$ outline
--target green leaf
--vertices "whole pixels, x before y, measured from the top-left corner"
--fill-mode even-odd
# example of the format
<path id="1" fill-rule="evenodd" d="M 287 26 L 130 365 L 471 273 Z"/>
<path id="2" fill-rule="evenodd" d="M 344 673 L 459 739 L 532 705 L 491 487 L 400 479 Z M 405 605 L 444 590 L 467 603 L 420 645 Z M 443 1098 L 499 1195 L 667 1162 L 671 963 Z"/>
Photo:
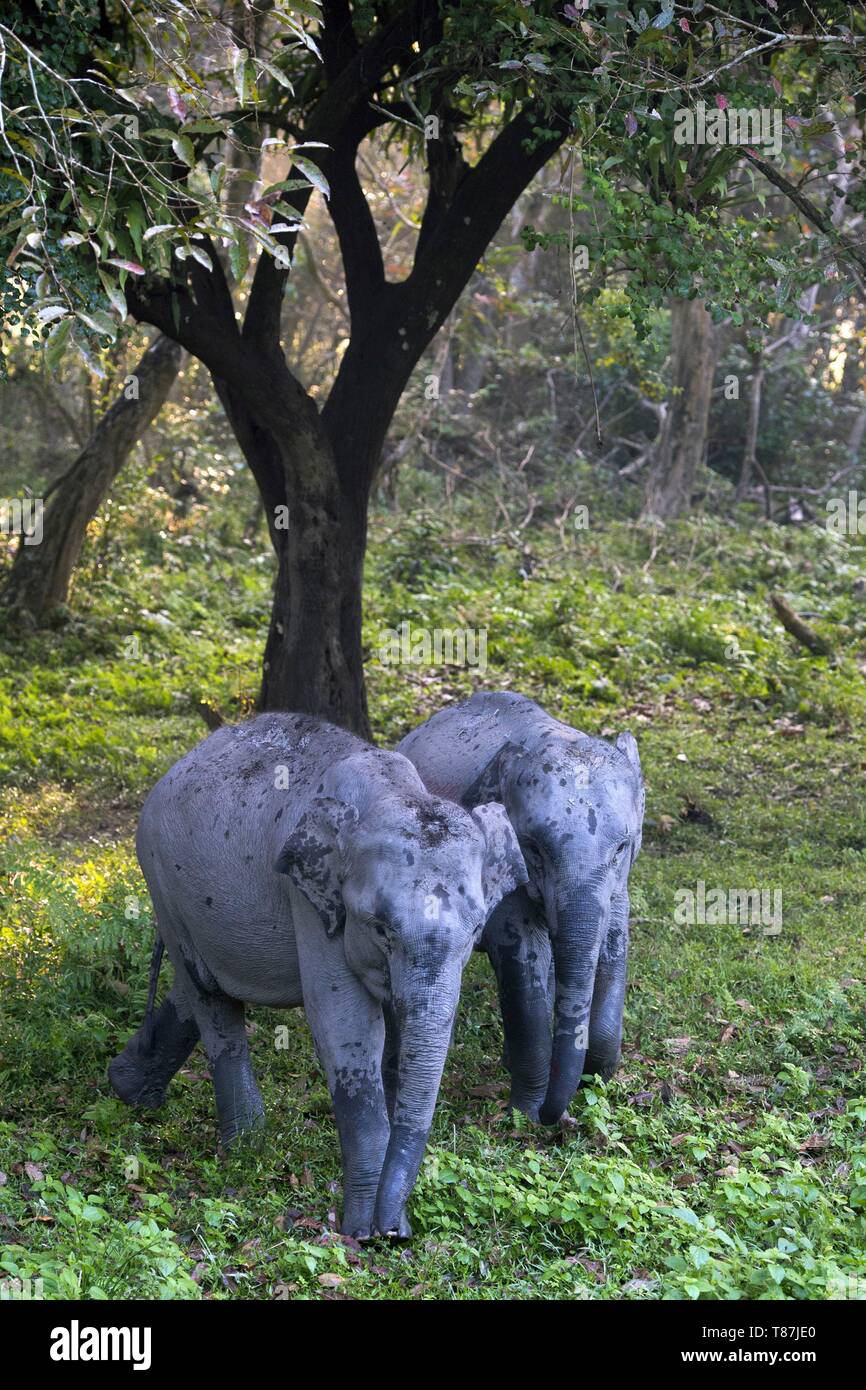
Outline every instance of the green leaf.
<path id="1" fill-rule="evenodd" d="M 139 202 L 134 202 L 126 208 L 126 217 L 127 223 L 136 253 L 139 259 L 142 255 L 142 243 L 144 230 L 147 224 L 147 217 L 143 207 Z"/>
<path id="2" fill-rule="evenodd" d="M 107 297 L 115 310 L 119 315 L 122 322 L 126 319 L 128 311 L 125 296 L 117 283 L 100 269 L 98 273 Z"/>
<path id="3" fill-rule="evenodd" d="M 50 305 L 41 307 L 37 313 L 37 319 L 41 327 L 48 324 L 64 317 L 69 313 L 68 308 L 62 304 L 57 305 Z"/>
<path id="4" fill-rule="evenodd" d="M 309 160 L 299 157 L 293 152 L 293 164 L 300 169 L 316 189 L 321 192 L 326 199 L 330 197 L 330 189 L 327 179 L 319 168 Z"/>
<path id="5" fill-rule="evenodd" d="M 249 53 L 246 48 L 235 50 L 233 61 L 233 68 L 234 84 L 239 103 L 242 107 L 247 105 L 249 97 L 248 84 L 249 75 L 248 66 Z"/>
<path id="6" fill-rule="evenodd" d="M 189 254 L 199 263 L 209 271 L 213 271 L 213 264 L 211 259 L 207 252 L 201 247 L 191 242 L 188 248 Z"/>
<path id="7" fill-rule="evenodd" d="M 107 313 L 101 310 L 95 310 L 89 314 L 79 310 L 76 316 L 93 331 L 99 334 L 108 336 L 112 342 L 116 341 L 117 335 L 117 326 Z"/>
<path id="8" fill-rule="evenodd" d="M 177 156 L 191 168 L 195 168 L 195 152 L 191 141 L 185 136 L 176 136 L 171 140 L 172 147 Z"/>
<path id="9" fill-rule="evenodd" d="M 73 344 L 77 353 L 88 370 L 102 380 L 107 379 L 107 373 L 99 359 L 92 354 L 85 343 L 74 337 Z"/>
<path id="10" fill-rule="evenodd" d="M 260 67 L 266 72 L 283 87 L 293 93 L 294 89 L 293 85 L 285 74 L 273 65 L 260 60 Z"/>
<path id="11" fill-rule="evenodd" d="M 218 120 L 209 120 L 203 119 L 185 123 L 183 127 L 183 133 L 187 134 L 200 133 L 218 133 L 225 134 L 228 128 L 226 122 Z"/>
<path id="12" fill-rule="evenodd" d="M 73 319 L 67 316 L 53 328 L 47 340 L 45 348 L 45 363 L 47 371 L 53 371 L 63 355 L 73 324 Z"/>
<path id="13" fill-rule="evenodd" d="M 242 281 L 249 264 L 249 256 L 246 238 L 242 232 L 238 232 L 228 245 L 228 255 L 233 276 L 237 282 Z"/>

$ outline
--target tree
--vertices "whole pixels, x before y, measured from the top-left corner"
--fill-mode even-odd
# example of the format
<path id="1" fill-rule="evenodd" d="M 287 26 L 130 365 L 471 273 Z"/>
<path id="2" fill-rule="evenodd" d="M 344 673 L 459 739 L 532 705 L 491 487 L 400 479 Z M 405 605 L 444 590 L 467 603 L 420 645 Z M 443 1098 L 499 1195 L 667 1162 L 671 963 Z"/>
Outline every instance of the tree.
<path id="1" fill-rule="evenodd" d="M 623 285 L 636 328 L 646 334 L 651 312 L 666 302 L 670 312 L 670 396 L 648 470 L 644 516 L 668 519 L 690 509 L 693 484 L 706 454 L 716 337 L 713 324 L 748 325 L 755 335 L 778 309 L 807 321 L 815 305 L 815 277 L 837 276 L 836 297 L 841 302 L 855 284 L 862 287 L 863 251 L 841 228 L 847 210 L 863 216 L 864 182 L 852 197 L 852 168 L 840 127 L 862 121 L 864 102 L 862 85 L 863 15 L 831 1 L 816 8 L 792 3 L 776 16 L 747 1 L 722 7 L 697 4 L 674 23 L 674 7 L 667 5 L 651 20 L 646 9 L 636 17 L 625 10 L 595 31 L 604 47 L 598 82 L 605 94 L 604 117 L 581 109 L 583 187 L 568 193 L 572 222 L 568 235 L 532 236 L 529 244 L 563 244 L 586 253 L 586 274 L 575 274 L 575 307 L 594 300 L 612 277 Z M 779 248 L 779 214 L 765 216 L 766 190 L 755 170 L 782 192 L 822 235 L 816 239 L 795 220 L 786 246 Z M 806 179 L 828 182 L 834 206 L 825 212 L 801 188 Z M 803 165 L 796 183 L 761 154 L 772 139 L 772 160 Z M 762 375 L 754 372 L 750 398 L 758 427 Z M 816 153 L 811 164 L 789 151 L 795 140 Z M 807 104 L 809 117 L 786 115 L 794 102 Z M 755 454 L 747 446 L 743 477 L 748 477 Z M 630 28 L 637 37 L 630 47 L 622 39 Z"/>
<path id="2" fill-rule="evenodd" d="M 70 580 L 81 553 L 88 527 L 133 448 L 164 405 L 180 368 L 183 351 L 173 339 L 159 335 L 129 374 L 115 403 L 104 415 L 72 465 L 47 491 L 43 519 L 43 540 L 36 546 L 20 543 L 0 594 L 3 604 L 20 621 L 39 623 L 67 601 Z"/>
<path id="3" fill-rule="evenodd" d="M 169 172 L 160 170 L 166 227 L 190 229 L 187 256 L 166 266 L 122 270 L 125 304 L 132 316 L 174 338 L 206 365 L 261 493 L 278 562 L 273 609 L 264 662 L 261 706 L 307 710 L 368 734 L 361 645 L 361 585 L 368 500 L 392 414 L 415 364 L 446 318 L 497 228 L 521 192 L 566 137 L 570 128 L 565 103 L 548 111 L 526 68 L 493 114 L 463 94 L 467 44 L 474 44 L 480 73 L 501 56 L 505 33 L 492 46 L 484 4 L 353 4 L 324 0 L 320 33 L 321 63 L 307 49 L 284 60 L 268 49 L 236 60 L 281 72 L 296 94 L 278 105 L 279 84 L 271 83 L 269 110 L 241 83 L 242 107 L 231 120 L 267 123 L 271 140 L 300 141 L 315 157 L 295 155 L 294 167 L 247 205 L 249 227 L 266 245 L 253 274 L 241 323 L 217 243 L 218 212 L 209 209 L 210 226 L 202 223 L 202 196 L 190 203 L 190 184 L 217 183 L 223 153 L 214 131 L 182 116 L 173 146 L 193 169 L 174 194 L 165 187 Z M 342 255 L 352 329 L 333 387 L 321 411 L 287 364 L 280 338 L 280 309 L 312 184 L 326 192 Z M 411 274 L 400 283 L 390 283 L 355 162 L 362 142 L 384 132 L 402 134 L 427 166 L 427 195 Z M 228 230 L 224 238 L 236 259 L 239 245 Z M 520 6 L 497 7 L 513 16 Z M 186 92 L 173 105 L 182 110 Z"/>
<path id="4" fill-rule="evenodd" d="M 648 517 L 664 520 L 690 510 L 697 469 L 704 463 L 716 354 L 712 321 L 702 299 L 675 299 L 671 306 L 671 391 L 669 407 L 665 414 L 650 469 L 644 512 Z"/>

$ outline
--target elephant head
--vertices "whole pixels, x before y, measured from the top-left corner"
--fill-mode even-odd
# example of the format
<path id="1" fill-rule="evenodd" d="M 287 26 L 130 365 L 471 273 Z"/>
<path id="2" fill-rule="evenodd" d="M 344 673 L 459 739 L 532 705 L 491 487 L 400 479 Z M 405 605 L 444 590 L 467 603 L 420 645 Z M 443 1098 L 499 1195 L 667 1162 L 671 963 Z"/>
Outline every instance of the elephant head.
<path id="1" fill-rule="evenodd" d="M 400 1230 L 403 1206 L 415 1180 L 427 1140 L 458 1003 L 462 971 L 494 907 L 528 877 L 515 833 L 501 804 L 488 804 L 471 813 L 427 793 L 412 767 L 412 794 L 402 787 L 389 796 L 320 796 L 299 820 L 276 864 L 311 901 L 329 934 L 342 933 L 346 963 L 373 997 L 383 1002 L 396 1030 L 396 1086 L 391 1105 L 391 1132 L 376 1196 L 373 1228 L 386 1235 Z"/>
<path id="2" fill-rule="evenodd" d="M 614 744 L 574 733 L 571 737 L 546 733 L 531 741 L 503 744 L 465 800 L 494 795 L 503 801 L 523 852 L 529 875 L 528 893 L 542 899 L 550 933 L 554 968 L 553 1040 L 547 1090 L 538 1116 L 543 1123 L 555 1123 L 567 1108 L 585 1069 L 610 1076 L 618 1065 L 628 949 L 628 875 L 641 844 L 644 795 L 637 745 L 631 733 L 619 734 Z"/>

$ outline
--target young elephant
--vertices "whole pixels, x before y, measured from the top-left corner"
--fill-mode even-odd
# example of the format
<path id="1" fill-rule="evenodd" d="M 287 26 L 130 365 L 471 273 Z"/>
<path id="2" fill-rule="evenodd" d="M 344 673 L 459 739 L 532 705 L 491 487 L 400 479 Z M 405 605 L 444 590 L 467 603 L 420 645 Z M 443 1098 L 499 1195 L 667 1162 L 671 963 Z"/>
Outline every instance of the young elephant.
<path id="1" fill-rule="evenodd" d="M 429 789 L 469 807 L 501 799 L 517 834 L 529 873 L 529 883 L 508 897 L 491 917 L 481 941 L 496 971 L 512 1085 L 512 1105 L 544 1123 L 556 1123 L 569 1104 L 584 1071 L 608 1077 L 616 1070 L 620 1052 L 629 930 L 628 876 L 641 842 L 644 795 L 637 745 L 630 733 L 619 734 L 614 744 L 587 736 L 550 717 L 535 703 L 512 692 L 476 694 L 466 703 L 443 710 L 405 737 L 397 748 L 415 763 Z"/>
<path id="2" fill-rule="evenodd" d="M 158 927 L 147 1020 L 108 1069 L 111 1083 L 120 1098 L 133 1105 L 158 1107 L 167 1086 L 200 1037 L 211 1063 L 221 1134 L 225 1143 L 263 1122 L 263 1108 L 246 1044 L 243 1003 L 305 1008 L 333 1098 L 344 1168 L 343 1231 L 356 1237 L 410 1234 L 403 1208 L 418 1172 L 432 1118 L 459 997 L 462 970 L 493 907 L 527 877 L 517 842 L 502 806 L 488 805 L 471 813 L 428 793 L 410 761 L 309 716 L 265 714 L 241 726 L 221 728 L 178 762 L 150 793 L 140 819 L 137 853 L 152 896 Z M 154 1018 L 152 1013 L 162 942 L 175 967 L 175 983 Z"/>

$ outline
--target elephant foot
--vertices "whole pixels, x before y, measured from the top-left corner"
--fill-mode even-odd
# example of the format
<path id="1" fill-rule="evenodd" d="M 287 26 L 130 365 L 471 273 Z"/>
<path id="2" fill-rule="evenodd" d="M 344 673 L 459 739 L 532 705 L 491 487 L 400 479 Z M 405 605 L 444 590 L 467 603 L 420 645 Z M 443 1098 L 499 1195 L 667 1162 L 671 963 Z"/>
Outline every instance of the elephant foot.
<path id="1" fill-rule="evenodd" d="M 375 1237 L 394 1243 L 407 1242 L 411 1240 L 413 1236 L 412 1228 L 404 1210 L 400 1214 L 395 1224 L 387 1230 L 377 1230 L 373 1233 Z"/>
<path id="2" fill-rule="evenodd" d="M 524 1115 L 534 1123 L 538 1124 L 541 1100 L 521 1096 L 512 1090 L 509 1100 L 509 1108 L 513 1111 L 517 1111 Z"/>
<path id="3" fill-rule="evenodd" d="M 350 1226 L 341 1221 L 340 1228 L 340 1234 L 356 1241 L 361 1245 L 368 1244 L 374 1239 L 373 1234 L 369 1225 L 361 1226 Z"/>
<path id="4" fill-rule="evenodd" d="M 613 1056 L 609 1054 L 588 1055 L 584 1065 L 584 1073 L 589 1076 L 599 1076 L 606 1083 L 612 1079 L 618 1069 L 620 1061 L 619 1053 Z"/>
<path id="5" fill-rule="evenodd" d="M 179 1005 L 180 1001 L 176 991 L 172 989 L 152 1020 L 148 1020 L 128 1042 L 122 1052 L 111 1061 L 108 1070 L 109 1082 L 116 1095 L 128 1105 L 143 1109 L 158 1109 L 164 1103 L 170 1082 L 189 1056 L 199 1037 L 197 1023 Z"/>
<path id="6" fill-rule="evenodd" d="M 371 1202 L 367 1199 L 354 1206 L 349 1205 L 345 1208 L 340 1227 L 341 1234 L 349 1236 L 361 1243 L 367 1243 L 380 1239 L 386 1239 L 392 1241 L 409 1241 L 412 1237 L 412 1229 L 404 1209 L 400 1212 L 392 1228 L 382 1231 L 376 1227 Z"/>
<path id="7" fill-rule="evenodd" d="M 256 1147 L 260 1142 L 267 1122 L 263 1109 L 234 1117 L 231 1122 L 220 1126 L 220 1139 L 222 1146 L 236 1154 L 242 1149 Z"/>
<path id="8" fill-rule="evenodd" d="M 265 1114 L 263 1102 L 248 1059 L 225 1051 L 212 1064 L 212 1076 L 217 1106 L 221 1142 L 227 1149 L 255 1136 L 265 1124 Z"/>
<path id="9" fill-rule="evenodd" d="M 150 1110 L 157 1110 L 164 1104 L 166 1096 L 166 1088 L 148 1075 L 139 1062 L 129 1056 L 126 1050 L 112 1060 L 108 1068 L 108 1080 L 117 1097 L 131 1107 Z"/>

